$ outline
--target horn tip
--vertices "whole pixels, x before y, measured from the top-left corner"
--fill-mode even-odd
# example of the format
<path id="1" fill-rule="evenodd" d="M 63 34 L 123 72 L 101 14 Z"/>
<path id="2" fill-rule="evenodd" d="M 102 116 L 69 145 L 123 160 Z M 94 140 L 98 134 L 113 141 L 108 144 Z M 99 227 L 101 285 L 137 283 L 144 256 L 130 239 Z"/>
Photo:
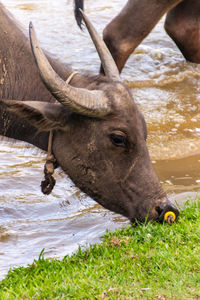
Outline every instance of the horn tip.
<path id="1" fill-rule="evenodd" d="M 33 28 L 33 24 L 31 20 L 29 23 L 29 29 L 32 29 Z"/>
<path id="2" fill-rule="evenodd" d="M 33 33 L 34 35 L 34 27 L 32 21 L 30 21 L 29 26 L 29 34 L 31 40 Z"/>

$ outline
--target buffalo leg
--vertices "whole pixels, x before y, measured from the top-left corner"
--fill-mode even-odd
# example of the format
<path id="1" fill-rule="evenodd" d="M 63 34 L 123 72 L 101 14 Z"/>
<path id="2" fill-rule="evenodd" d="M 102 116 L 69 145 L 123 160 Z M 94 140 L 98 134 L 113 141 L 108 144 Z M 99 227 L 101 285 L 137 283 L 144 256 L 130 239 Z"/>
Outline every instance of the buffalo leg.
<path id="1" fill-rule="evenodd" d="M 134 50 L 149 33 L 157 23 L 162 16 L 169 10 L 183 0 L 129 0 L 119 14 L 108 24 L 104 30 L 103 35 L 104 40 L 108 47 L 115 61 L 120 72 L 123 68 L 127 60 L 130 55 Z"/>
<path id="2" fill-rule="evenodd" d="M 181 51 L 185 58 L 189 61 L 196 63 L 200 63 L 200 0 L 184 0 L 184 1 L 168 12 L 165 23 L 165 28 L 170 37 L 172 38 Z"/>

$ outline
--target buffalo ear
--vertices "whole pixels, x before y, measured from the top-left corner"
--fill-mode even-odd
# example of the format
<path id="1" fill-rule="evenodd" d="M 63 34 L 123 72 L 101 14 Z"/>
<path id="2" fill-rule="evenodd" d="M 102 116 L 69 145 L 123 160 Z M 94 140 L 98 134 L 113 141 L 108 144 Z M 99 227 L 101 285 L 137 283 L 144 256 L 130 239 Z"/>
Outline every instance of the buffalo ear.
<path id="1" fill-rule="evenodd" d="M 40 131 L 48 131 L 52 129 L 63 129 L 66 127 L 69 114 L 69 112 L 63 105 L 45 102 L 33 101 L 27 101 L 7 100 L 1 100 L 0 104 L 4 106 L 11 112 L 17 115 L 25 120 L 35 127 Z"/>

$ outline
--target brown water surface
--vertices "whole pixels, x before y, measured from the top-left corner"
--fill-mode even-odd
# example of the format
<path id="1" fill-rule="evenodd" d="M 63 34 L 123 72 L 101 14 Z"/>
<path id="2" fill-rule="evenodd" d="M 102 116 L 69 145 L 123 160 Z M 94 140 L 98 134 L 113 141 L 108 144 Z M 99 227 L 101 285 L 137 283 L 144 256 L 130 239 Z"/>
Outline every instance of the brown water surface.
<path id="1" fill-rule="evenodd" d="M 59 168 L 56 172 L 57 185 L 50 196 L 41 195 L 40 189 L 45 153 L 25 143 L 2 140 L 0 144 L 0 277 L 3 277 L 10 267 L 25 265 L 38 257 L 41 250 L 45 247 L 45 257 L 62 257 L 75 251 L 79 245 L 84 245 L 98 241 L 107 228 L 112 230 L 127 223 L 126 219 L 102 208 L 91 199 L 79 191 Z M 169 198 L 180 203 L 189 197 L 194 200 L 200 189 L 200 67 L 195 64 L 187 63 L 171 40 L 167 36 L 163 29 L 163 20 L 161 20 L 149 37 L 140 45 L 130 58 L 121 76 L 130 87 L 136 101 L 143 112 L 148 126 L 148 144 L 152 160 L 159 177 L 165 189 L 169 194 Z M 88 70 L 97 74 L 99 67 L 99 60 L 86 31 L 82 32 L 78 29 L 74 21 L 72 7 L 72 1 L 62 0 L 4 0 L 2 1 L 15 16 L 27 29 L 29 21 L 33 21 L 42 46 L 60 60 L 71 64 L 74 69 L 79 71 Z M 86 0 L 86 6 L 88 15 L 100 32 L 125 3 L 121 0 L 107 1 L 96 1 Z"/>

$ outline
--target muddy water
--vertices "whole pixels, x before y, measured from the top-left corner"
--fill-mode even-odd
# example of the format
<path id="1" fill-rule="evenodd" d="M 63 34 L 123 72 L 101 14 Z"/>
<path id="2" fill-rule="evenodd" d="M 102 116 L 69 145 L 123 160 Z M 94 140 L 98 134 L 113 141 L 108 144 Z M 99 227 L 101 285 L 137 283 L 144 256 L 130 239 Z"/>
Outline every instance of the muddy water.
<path id="1" fill-rule="evenodd" d="M 98 241 L 108 227 L 112 231 L 127 222 L 124 218 L 103 209 L 91 199 L 79 191 L 61 170 L 56 171 L 57 185 L 50 196 L 42 195 L 39 188 L 41 179 L 45 154 L 30 145 L 6 140 L 0 142 L 0 277 L 2 278 L 9 268 L 30 263 L 38 256 L 41 250 L 45 247 L 45 256 L 61 257 L 76 250 L 78 246 Z M 200 189 L 200 74 L 200 67 L 194 64 L 186 63 L 178 50 L 164 32 L 163 27 L 163 19 L 149 36 L 138 48 L 130 58 L 123 72 L 122 77 L 131 88 L 133 94 L 148 123 L 148 144 L 152 159 L 162 184 L 174 201 L 182 201 L 190 196 L 193 200 Z M 30 19 L 34 23 L 42 46 L 60 60 L 71 64 L 76 71 L 87 70 L 98 73 L 99 61 L 86 31 L 82 33 L 76 26 L 73 18 L 72 7 L 72 1 L 62 0 L 2 0 L 8 8 L 27 29 Z M 120 9 L 125 2 L 121 0 L 109 1 L 95 1 L 87 0 L 87 12 L 100 33 L 105 25 Z"/>

